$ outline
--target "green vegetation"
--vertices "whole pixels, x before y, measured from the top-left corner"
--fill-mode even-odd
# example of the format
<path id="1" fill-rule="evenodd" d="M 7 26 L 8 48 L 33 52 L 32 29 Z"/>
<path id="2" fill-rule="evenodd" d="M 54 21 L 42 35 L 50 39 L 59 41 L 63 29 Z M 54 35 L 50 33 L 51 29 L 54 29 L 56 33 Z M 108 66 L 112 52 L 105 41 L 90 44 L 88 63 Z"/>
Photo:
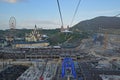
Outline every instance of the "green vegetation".
<path id="1" fill-rule="evenodd" d="M 58 45 L 59 44 L 61 45 L 65 44 L 63 45 L 74 44 L 76 45 L 81 42 L 82 39 L 87 38 L 88 38 L 89 34 L 86 32 L 80 32 L 74 31 L 71 33 L 61 33 L 59 29 L 55 29 L 49 30 L 43 29 L 42 31 L 41 29 L 39 30 L 40 34 L 44 34 L 49 36 L 48 41 L 49 41 L 51 45 Z M 11 34 L 15 36 L 20 38 L 24 38 L 26 33 L 29 33 L 33 30 L 31 29 L 17 29 L 13 31 L 7 30 L 1 30 L 0 33 L 1 33 L 0 38 L 5 38 L 5 36 L 9 36 Z"/>
<path id="2" fill-rule="evenodd" d="M 88 36 L 88 33 L 84 32 L 80 33 L 76 32 L 70 33 L 59 33 L 61 32 L 57 33 L 50 37 L 49 40 L 51 44 L 51 45 L 64 44 L 76 44 L 76 45 L 81 42 L 82 39 L 87 38 L 88 38 L 89 34 Z"/>

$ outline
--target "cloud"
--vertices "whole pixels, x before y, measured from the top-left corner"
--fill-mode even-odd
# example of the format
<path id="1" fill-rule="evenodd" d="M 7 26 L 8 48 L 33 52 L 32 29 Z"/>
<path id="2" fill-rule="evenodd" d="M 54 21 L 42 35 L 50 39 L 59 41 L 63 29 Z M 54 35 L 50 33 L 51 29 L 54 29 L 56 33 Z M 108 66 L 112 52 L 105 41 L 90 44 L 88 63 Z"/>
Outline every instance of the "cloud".
<path id="1" fill-rule="evenodd" d="M 8 25 L 4 23 L 2 24 L 0 24 L 0 30 L 2 30 L 9 29 L 9 25 Z"/>
<path id="2" fill-rule="evenodd" d="M 38 24 L 51 25 L 60 25 L 56 22 L 47 20 L 26 20 L 28 21 L 24 21 L 24 23 L 29 23 L 30 25 L 30 23 L 34 24 Z"/>
<path id="3" fill-rule="evenodd" d="M 49 20 L 25 20 L 21 22 L 16 25 L 20 26 L 20 28 L 26 28 L 33 29 L 36 24 L 38 28 L 49 29 L 53 29 L 61 27 L 60 26 L 60 24 L 58 22 Z"/>
<path id="4" fill-rule="evenodd" d="M 84 11 L 80 13 L 83 15 L 87 15 L 89 13 L 90 16 L 91 15 L 115 15 L 120 12 L 120 10 L 119 9 L 116 9 L 112 10 L 100 10 L 96 11 L 98 10 L 91 11 L 90 14 L 89 11 Z"/>
<path id="5" fill-rule="evenodd" d="M 21 2 L 26 1 L 28 0 L 0 0 L 2 2 L 13 3 Z"/>
<path id="6" fill-rule="evenodd" d="M 83 20 L 89 19 L 100 16 L 114 16 L 118 14 L 119 12 L 120 14 L 120 9 L 115 9 L 111 10 L 107 9 L 109 10 L 99 10 L 87 11 L 83 11 L 77 16 L 79 17 L 75 18 L 82 21 Z"/>
<path id="7" fill-rule="evenodd" d="M 118 10 L 105 10 L 101 11 L 96 11 L 96 13 L 101 14 L 107 14 L 116 13 L 120 11 Z"/>

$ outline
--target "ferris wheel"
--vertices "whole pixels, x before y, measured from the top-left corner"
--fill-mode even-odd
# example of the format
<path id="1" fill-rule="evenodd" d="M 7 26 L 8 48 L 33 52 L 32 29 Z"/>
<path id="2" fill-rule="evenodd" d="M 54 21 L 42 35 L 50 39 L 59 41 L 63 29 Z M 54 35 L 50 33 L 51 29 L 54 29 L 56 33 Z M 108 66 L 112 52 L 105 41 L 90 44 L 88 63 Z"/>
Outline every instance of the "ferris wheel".
<path id="1" fill-rule="evenodd" d="M 16 27 L 16 21 L 15 17 L 10 17 L 9 24 L 10 29 L 15 29 Z"/>

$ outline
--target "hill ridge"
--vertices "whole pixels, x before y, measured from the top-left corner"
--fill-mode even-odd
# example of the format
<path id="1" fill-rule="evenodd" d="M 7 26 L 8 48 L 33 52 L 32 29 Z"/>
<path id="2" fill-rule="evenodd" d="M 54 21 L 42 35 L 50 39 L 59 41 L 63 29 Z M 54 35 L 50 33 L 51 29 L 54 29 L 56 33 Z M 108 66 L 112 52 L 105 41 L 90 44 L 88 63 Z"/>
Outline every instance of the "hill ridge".
<path id="1" fill-rule="evenodd" d="M 114 17 L 104 16 L 100 16 L 98 17 L 97 17 L 87 20 L 82 21 L 73 26 L 72 29 L 86 30 L 94 30 L 92 31 L 97 30 L 100 28 L 109 29 L 109 28 L 116 29 L 120 29 L 120 17 Z"/>

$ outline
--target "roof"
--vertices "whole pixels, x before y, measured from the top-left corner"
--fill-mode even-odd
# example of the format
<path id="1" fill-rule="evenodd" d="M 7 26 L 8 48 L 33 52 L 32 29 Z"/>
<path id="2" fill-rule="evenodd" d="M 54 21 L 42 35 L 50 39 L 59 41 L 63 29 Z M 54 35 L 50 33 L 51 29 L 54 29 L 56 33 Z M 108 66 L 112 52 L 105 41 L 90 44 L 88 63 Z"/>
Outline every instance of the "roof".
<path id="1" fill-rule="evenodd" d="M 13 42 L 13 44 L 31 44 L 44 43 L 50 43 L 47 41 L 43 41 L 31 42 L 19 41 L 21 42 L 16 41 L 18 42 Z"/>
<path id="2" fill-rule="evenodd" d="M 72 33 L 72 31 L 66 30 L 60 32 L 67 33 Z"/>

